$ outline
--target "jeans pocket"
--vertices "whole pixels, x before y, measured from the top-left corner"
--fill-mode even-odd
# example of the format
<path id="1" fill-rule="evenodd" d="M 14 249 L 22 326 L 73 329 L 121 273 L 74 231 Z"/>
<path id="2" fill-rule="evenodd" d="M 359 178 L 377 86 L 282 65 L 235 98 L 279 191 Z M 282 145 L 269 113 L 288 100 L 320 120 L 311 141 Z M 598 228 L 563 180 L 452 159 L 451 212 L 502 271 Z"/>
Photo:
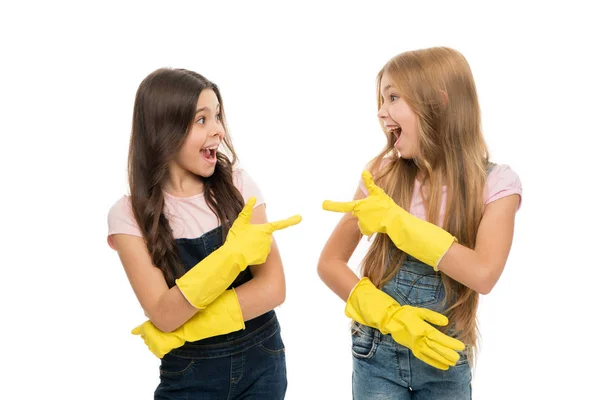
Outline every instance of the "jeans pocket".
<path id="1" fill-rule="evenodd" d="M 281 336 L 279 332 L 278 332 L 273 335 L 259 343 L 257 347 L 262 351 L 267 354 L 276 355 L 280 354 L 285 353 L 285 346 L 282 340 Z"/>
<path id="2" fill-rule="evenodd" d="M 460 354 L 460 358 L 457 362 L 455 366 L 458 366 L 468 364 L 469 361 L 467 357 L 467 352 L 463 350 L 464 351 L 458 351 L 459 356 Z"/>
<path id="3" fill-rule="evenodd" d="M 373 357 L 375 353 L 377 345 L 374 339 L 374 329 L 354 322 L 352 329 L 352 353 L 355 358 L 362 359 L 368 359 Z"/>
<path id="4" fill-rule="evenodd" d="M 170 377 L 181 376 L 190 371 L 194 363 L 194 359 L 188 359 L 166 354 L 161 360 L 161 364 L 159 369 L 161 377 Z"/>

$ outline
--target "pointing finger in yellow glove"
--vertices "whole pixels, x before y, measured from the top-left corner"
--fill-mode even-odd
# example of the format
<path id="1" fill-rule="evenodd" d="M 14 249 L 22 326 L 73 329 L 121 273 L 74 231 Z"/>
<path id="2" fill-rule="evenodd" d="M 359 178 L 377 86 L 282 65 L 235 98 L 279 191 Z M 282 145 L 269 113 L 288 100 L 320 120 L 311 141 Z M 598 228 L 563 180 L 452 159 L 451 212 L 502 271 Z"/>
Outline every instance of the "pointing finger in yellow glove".
<path id="1" fill-rule="evenodd" d="M 281 230 L 297 224 L 303 219 L 298 215 L 283 220 L 259 224 L 250 224 L 253 208 L 257 200 L 253 196 L 240 213 L 238 217 L 234 222 L 223 245 L 231 251 L 239 254 L 243 259 L 243 264 L 250 265 L 257 265 L 265 262 L 270 251 L 270 247 L 272 243 L 272 234 L 277 230 Z"/>
<path id="2" fill-rule="evenodd" d="M 257 265 L 265 262 L 270 251 L 273 232 L 297 224 L 301 221 L 301 217 L 297 215 L 285 220 L 261 224 L 251 224 L 252 211 L 257 199 L 253 196 L 248 201 L 234 222 L 228 233 L 224 244 L 201 261 L 175 282 L 188 301 L 199 310 L 203 309 L 228 288 L 238 275 L 250 265 Z"/>
<path id="3" fill-rule="evenodd" d="M 362 177 L 369 194 L 363 199 L 346 202 L 323 201 L 323 210 L 346 213 L 351 212 L 358 220 L 359 228 L 363 234 L 369 236 L 377 232 L 387 234 L 399 249 L 431 266 L 437 271 L 437 266 L 442 258 L 456 239 L 451 234 L 431 223 L 414 216 L 399 206 L 379 187 L 374 182 L 370 172 L 364 170 Z"/>

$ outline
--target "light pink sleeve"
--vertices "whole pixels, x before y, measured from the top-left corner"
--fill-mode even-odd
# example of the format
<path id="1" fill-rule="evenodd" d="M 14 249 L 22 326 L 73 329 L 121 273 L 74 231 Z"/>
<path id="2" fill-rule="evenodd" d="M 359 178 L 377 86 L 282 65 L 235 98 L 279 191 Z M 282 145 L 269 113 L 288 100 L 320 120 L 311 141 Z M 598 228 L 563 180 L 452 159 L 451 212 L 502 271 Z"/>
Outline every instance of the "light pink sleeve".
<path id="1" fill-rule="evenodd" d="M 359 180 L 359 187 L 361 191 L 364 195 L 366 198 L 368 195 L 368 191 L 365 186 L 361 175 L 361 178 Z"/>
<path id="2" fill-rule="evenodd" d="M 247 202 L 249 198 L 253 196 L 256 197 L 256 202 L 255 207 L 265 203 L 263 195 L 258 186 L 245 170 L 241 169 L 238 169 L 233 172 L 233 178 L 234 184 L 238 189 L 241 193 L 244 199 L 244 202 Z"/>
<path id="3" fill-rule="evenodd" d="M 484 204 L 488 204 L 494 201 L 507 196 L 517 194 L 520 196 L 518 208 L 521 206 L 522 192 L 522 184 L 517 174 L 507 165 L 501 165 L 496 166 L 490 173 L 487 180 L 487 198 Z"/>
<path id="4" fill-rule="evenodd" d="M 141 237 L 143 236 L 134 218 L 130 200 L 128 196 L 124 196 L 116 202 L 111 208 L 108 214 L 108 233 L 107 242 L 111 248 L 115 249 L 111 236 L 114 234 L 127 234 Z"/>

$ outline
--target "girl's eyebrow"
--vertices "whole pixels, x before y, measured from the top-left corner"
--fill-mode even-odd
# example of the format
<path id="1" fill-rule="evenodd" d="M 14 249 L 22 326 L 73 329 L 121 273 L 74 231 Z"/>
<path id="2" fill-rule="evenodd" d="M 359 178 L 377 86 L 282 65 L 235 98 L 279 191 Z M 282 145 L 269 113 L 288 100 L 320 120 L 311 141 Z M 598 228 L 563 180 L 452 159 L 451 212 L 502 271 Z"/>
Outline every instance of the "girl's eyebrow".
<path id="1" fill-rule="evenodd" d="M 197 109 L 195 113 L 196 115 L 201 112 L 207 110 L 207 107 L 202 107 L 198 109 Z M 216 108 L 217 112 L 220 110 L 220 104 L 218 104 Z"/>

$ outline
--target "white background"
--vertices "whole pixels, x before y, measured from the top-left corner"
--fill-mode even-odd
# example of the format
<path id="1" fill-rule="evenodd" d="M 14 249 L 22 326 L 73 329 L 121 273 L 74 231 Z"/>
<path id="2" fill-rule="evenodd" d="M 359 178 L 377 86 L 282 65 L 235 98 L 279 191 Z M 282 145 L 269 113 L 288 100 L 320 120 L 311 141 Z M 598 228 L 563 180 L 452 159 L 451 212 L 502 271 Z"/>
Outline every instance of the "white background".
<path id="1" fill-rule="evenodd" d="M 387 60 L 402 51 L 440 45 L 455 47 L 468 58 L 477 83 L 486 138 L 495 162 L 509 164 L 520 176 L 524 187 L 523 204 L 517 218 L 513 248 L 503 276 L 490 295 L 482 297 L 479 315 L 483 340 L 473 383 L 473 399 L 534 399 L 595 398 L 598 367 L 598 246 L 598 110 L 600 94 L 597 15 L 581 2 L 513 2 L 469 4 L 456 2 L 289 2 L 272 3 L 178 2 L 165 3 L 103 3 L 23 2 L 0 6 L 1 86 L 2 262 L 1 399 L 34 399 L 55 396 L 62 399 L 150 399 L 158 381 L 158 360 L 130 330 L 145 319 L 116 254 L 106 245 L 107 211 L 126 191 L 126 159 L 134 94 L 142 78 L 163 65 L 196 70 L 220 85 L 232 135 L 242 165 L 258 183 L 267 199 L 269 218 L 278 220 L 299 212 L 305 218 L 301 225 L 276 234 L 284 261 L 288 287 L 286 303 L 277 309 L 287 350 L 289 388 L 286 399 L 351 399 L 351 356 L 345 305 L 319 280 L 315 269 L 319 253 L 340 215 L 320 210 L 323 199 L 350 200 L 365 164 L 385 143 L 376 118 L 375 75 Z M 356 268 L 367 246 L 364 240 L 351 263 Z"/>

